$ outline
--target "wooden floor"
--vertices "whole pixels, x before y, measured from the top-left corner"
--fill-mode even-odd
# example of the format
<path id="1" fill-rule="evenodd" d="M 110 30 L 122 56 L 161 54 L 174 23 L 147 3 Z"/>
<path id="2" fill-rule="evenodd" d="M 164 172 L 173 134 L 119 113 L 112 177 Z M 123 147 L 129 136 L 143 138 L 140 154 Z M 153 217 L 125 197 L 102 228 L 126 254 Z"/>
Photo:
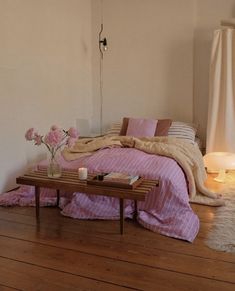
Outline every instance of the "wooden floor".
<path id="1" fill-rule="evenodd" d="M 224 253 L 209 249 L 204 243 L 207 233 L 211 228 L 216 208 L 197 205 L 191 205 L 200 218 L 201 224 L 200 232 L 193 244 L 163 236 L 144 229 L 136 223 L 129 220 L 125 220 L 125 232 L 122 237 L 119 233 L 119 221 L 82 221 L 64 217 L 59 212 L 58 208 L 42 208 L 40 227 L 35 224 L 35 209 L 30 207 L 0 208 L 0 290 L 120 290 L 178 290 L 182 291 L 187 290 L 235 290 L 235 254 Z"/>

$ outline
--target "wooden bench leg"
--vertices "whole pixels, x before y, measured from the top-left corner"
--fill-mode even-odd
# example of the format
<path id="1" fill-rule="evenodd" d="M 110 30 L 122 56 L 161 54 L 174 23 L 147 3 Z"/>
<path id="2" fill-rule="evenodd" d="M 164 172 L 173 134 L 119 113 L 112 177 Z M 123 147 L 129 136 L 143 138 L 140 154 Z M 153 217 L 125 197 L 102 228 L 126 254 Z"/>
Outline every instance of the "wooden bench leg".
<path id="1" fill-rule="evenodd" d="M 134 200 L 134 220 L 137 220 L 138 211 L 137 206 L 137 200 Z"/>
<path id="2" fill-rule="evenodd" d="M 124 203 L 123 198 L 121 198 L 119 199 L 120 205 L 120 234 L 123 234 L 124 224 L 124 216 L 123 205 Z"/>
<path id="3" fill-rule="evenodd" d="M 57 198 L 56 206 L 59 207 L 60 197 L 60 190 L 58 189 L 56 190 Z"/>
<path id="4" fill-rule="evenodd" d="M 39 186 L 35 186 L 35 196 L 36 212 L 36 218 L 37 222 L 39 222 L 40 210 L 39 212 L 40 208 L 40 188 Z"/>

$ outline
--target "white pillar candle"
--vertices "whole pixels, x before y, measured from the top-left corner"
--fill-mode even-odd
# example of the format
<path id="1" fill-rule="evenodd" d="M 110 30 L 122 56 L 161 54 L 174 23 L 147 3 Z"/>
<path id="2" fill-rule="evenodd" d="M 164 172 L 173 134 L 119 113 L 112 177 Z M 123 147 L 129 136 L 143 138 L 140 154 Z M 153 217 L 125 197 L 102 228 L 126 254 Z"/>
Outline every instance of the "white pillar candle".
<path id="1" fill-rule="evenodd" d="M 88 171 L 87 168 L 81 167 L 83 168 L 79 168 L 78 171 L 78 176 L 80 180 L 86 180 L 88 175 Z"/>

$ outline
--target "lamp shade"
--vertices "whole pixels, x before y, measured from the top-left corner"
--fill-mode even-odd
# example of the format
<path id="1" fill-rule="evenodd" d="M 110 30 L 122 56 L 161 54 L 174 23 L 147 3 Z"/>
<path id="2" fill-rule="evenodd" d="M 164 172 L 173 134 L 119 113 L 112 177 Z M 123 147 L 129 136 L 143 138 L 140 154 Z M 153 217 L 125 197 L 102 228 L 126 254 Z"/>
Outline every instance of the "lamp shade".
<path id="1" fill-rule="evenodd" d="M 205 167 L 206 167 L 208 172 L 219 172 L 219 170 L 234 170 L 235 168 L 235 153 L 225 152 L 213 152 L 206 154 L 203 158 Z"/>

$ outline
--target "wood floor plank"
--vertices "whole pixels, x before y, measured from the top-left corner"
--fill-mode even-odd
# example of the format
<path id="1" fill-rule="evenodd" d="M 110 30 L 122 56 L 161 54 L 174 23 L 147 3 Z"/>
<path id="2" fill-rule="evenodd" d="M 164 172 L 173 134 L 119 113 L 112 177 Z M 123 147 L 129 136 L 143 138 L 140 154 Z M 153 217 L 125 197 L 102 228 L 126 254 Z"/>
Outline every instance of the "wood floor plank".
<path id="1" fill-rule="evenodd" d="M 0 284 L 0 290 L 3 291 L 10 291 L 17 290 L 21 291 L 21 289 L 17 288 L 13 288 L 6 286 Z"/>
<path id="2" fill-rule="evenodd" d="M 200 222 L 201 220 L 201 219 L 206 222 L 212 222 L 214 218 L 214 215 L 217 209 L 219 209 L 218 207 L 214 207 L 196 204 L 193 204 L 192 202 L 191 207 L 196 214 L 200 217 Z M 24 215 L 31 216 L 35 216 L 35 207 L 17 207 L 19 206 L 11 207 L 6 207 L 0 206 L 0 209 L 5 212 L 11 212 L 18 213 Z M 56 207 L 41 207 L 42 212 L 44 208 L 45 209 L 53 209 L 59 212 L 60 212 L 60 209 Z M 43 217 L 43 215 L 40 216 Z"/>
<path id="3" fill-rule="evenodd" d="M 222 261 L 216 261 L 216 265 L 214 259 L 210 259 L 201 257 L 196 257 L 178 253 L 173 250 L 166 250 L 150 249 L 144 246 L 133 246 L 127 243 L 114 241 L 110 247 L 110 242 L 103 239 L 93 238 L 84 234 L 82 237 L 66 231 L 61 231 L 59 235 L 51 230 L 51 228 L 41 227 L 39 232 L 35 233 L 35 227 L 11 222 L 2 221 L 0 228 L 0 235 L 7 237 L 14 238 L 60 248 L 62 252 L 65 249 L 96 255 L 137 264 L 169 270 L 208 278 L 235 283 L 235 264 Z M 223 268 L 224 272 L 219 271 Z M 201 264 L 201 268 L 197 267 Z"/>
<path id="4" fill-rule="evenodd" d="M 65 228 L 75 232 L 84 231 L 82 230 L 86 229 L 90 232 L 95 235 L 102 235 L 102 236 L 106 234 L 111 239 L 116 234 L 119 238 L 119 225 L 118 221 L 111 222 L 109 221 L 74 220 L 69 217 L 66 221 L 59 213 L 56 209 L 50 209 L 50 212 L 47 207 L 47 209 L 41 209 L 42 214 L 41 223 L 46 223 L 51 224 L 52 219 L 55 225 L 59 225 L 62 223 L 67 225 Z M 145 229 L 139 224 L 134 222 L 131 230 L 126 229 L 125 235 L 133 235 L 138 237 L 140 235 L 145 239 L 154 239 L 158 242 L 158 236 L 155 232 L 155 235 L 152 235 L 152 232 Z M 201 238 L 205 238 L 208 231 L 213 225 L 202 223 L 205 227 L 201 228 L 196 240 Z M 29 219 L 27 215 L 21 215 L 17 220 L 27 224 L 36 224 L 36 222 L 33 215 L 32 219 Z M 2 215 L 2 219 L 14 219 L 14 215 L 19 212 L 11 212 L 6 216 Z M 127 229 L 130 224 L 126 223 L 125 222 L 125 226 Z M 2 212 L 0 210 L 0 218 Z M 73 222 L 71 225 L 71 220 Z M 182 245 L 182 240 L 180 244 Z M 109 225 L 112 224 L 112 227 Z M 109 236 L 112 235 L 112 237 Z"/>
<path id="5" fill-rule="evenodd" d="M 83 233 L 85 229 L 89 233 L 90 233 L 94 236 L 98 236 L 105 237 L 110 240 L 123 239 L 116 230 L 119 226 L 118 221 L 108 221 L 74 220 L 69 218 L 67 219 L 60 215 L 56 209 L 46 209 L 42 209 L 41 225 L 48 224 L 52 227 L 60 228 L 62 230 L 66 230 L 77 233 Z M 147 230 L 142 227 L 137 223 L 129 221 L 125 223 L 126 230 L 125 235 L 125 241 L 133 242 L 138 244 L 139 242 L 148 244 L 150 239 L 153 246 L 162 242 L 158 238 L 165 238 L 165 237 Z M 6 215 L 0 211 L 0 218 L 32 225 L 37 225 L 34 217 L 30 218 L 24 215 L 18 215 L 17 216 L 18 212 L 11 212 Z M 191 248 L 189 243 L 178 240 L 173 240 L 171 239 L 166 242 L 172 244 L 178 244 L 176 249 L 180 251 L 183 246 L 183 252 L 187 249 L 194 252 L 198 250 Z M 201 237 L 202 230 L 201 229 L 196 241 Z M 134 238 L 138 237 L 138 240 L 132 238 Z M 209 224 L 208 228 L 212 226 Z M 207 246 L 205 250 L 208 250 Z M 203 238 L 206 236 L 204 234 Z M 165 241 L 163 245 L 165 245 Z M 193 244 L 195 245 L 195 241 Z"/>
<path id="6" fill-rule="evenodd" d="M 41 225 L 50 227 L 58 233 L 62 231 L 69 231 L 78 235 L 82 235 L 100 238 L 105 239 L 111 242 L 114 241 L 119 241 L 135 245 L 146 246 L 151 245 L 152 249 L 167 250 L 174 250 L 175 252 L 200 257 L 202 257 L 231 262 L 235 262 L 235 254 L 231 254 L 223 252 L 216 252 L 208 248 L 205 244 L 204 237 L 200 238 L 201 228 L 198 236 L 193 244 L 179 240 L 174 239 L 154 233 L 143 228 L 136 223 L 129 221 L 125 222 L 125 235 L 121 236 L 117 233 L 118 223 L 117 221 L 97 221 L 75 220 L 61 216 L 57 209 L 51 208 L 42 208 L 42 214 Z M 23 223 L 36 226 L 34 216 L 30 218 L 26 215 L 19 214 L 17 212 L 22 210 L 15 208 L 16 213 L 9 208 L 10 212 L 7 211 L 0 211 L 0 218 Z M 29 211 L 33 210 L 25 207 L 24 214 L 25 214 L 27 209 Z M 202 227 L 206 227 L 204 223 Z M 3 214 L 7 212 L 7 215 Z"/>
<path id="7" fill-rule="evenodd" d="M 99 291 L 108 290 L 114 290 L 118 291 L 125 290 L 131 290 L 126 288 L 91 279 L 53 270 L 22 262 L 10 259 L 0 257 L 0 283 L 5 285 L 3 289 L 2 285 L 0 285 L 0 290 L 25 290 L 27 291 L 38 290 L 58 291 L 63 290 L 101 290 Z"/>
<path id="8" fill-rule="evenodd" d="M 189 290 L 189 286 L 198 284 L 199 282 L 203 289 L 204 290 L 228 290 L 233 290 L 235 285 L 230 283 L 217 281 L 205 278 L 195 276 L 191 276 L 180 273 L 166 271 L 164 270 L 136 265 L 125 262 L 126 263 L 109 259 L 99 258 L 90 255 L 86 255 L 72 251 L 64 250 L 62 253 L 60 249 L 28 242 L 24 242 L 13 239 L 0 237 L 0 256 L 6 258 L 45 268 L 56 271 L 64 272 L 76 275 L 103 281 L 113 284 L 120 285 L 132 288 L 138 288 L 141 290 L 155 290 L 157 285 L 161 290 L 172 290 L 173 285 L 176 290 Z M 172 279 L 173 280 L 169 281 L 169 274 Z"/>
<path id="9" fill-rule="evenodd" d="M 90 243 L 91 236 L 86 238 L 85 236 L 76 238 L 72 232 L 61 231 L 58 236 L 58 232 L 53 232 L 51 228 L 43 227 L 42 226 L 35 239 L 35 226 L 28 226 L 21 224 L 16 224 L 8 222 L 4 222 L 4 224 L 0 226 L 0 235 L 15 237 L 26 240 L 34 241 L 46 244 L 80 251 L 93 254 L 100 255 L 124 261 L 134 262 L 138 264 L 161 268 L 162 269 L 185 273 L 203 277 L 214 278 L 218 280 L 222 280 L 234 283 L 234 265 L 219 261 L 215 264 L 214 260 L 210 260 L 199 257 L 194 257 L 186 255 L 181 255 L 172 251 L 164 251 L 164 253 L 160 250 L 138 247 L 133 248 L 128 243 L 123 244 L 123 242 L 113 242 L 112 248 L 110 245 L 110 241 L 92 239 Z M 198 270 L 198 265 L 202 266 Z M 225 271 L 221 273 L 221 268 Z M 6 233 L 5 229 L 9 230 Z"/>

